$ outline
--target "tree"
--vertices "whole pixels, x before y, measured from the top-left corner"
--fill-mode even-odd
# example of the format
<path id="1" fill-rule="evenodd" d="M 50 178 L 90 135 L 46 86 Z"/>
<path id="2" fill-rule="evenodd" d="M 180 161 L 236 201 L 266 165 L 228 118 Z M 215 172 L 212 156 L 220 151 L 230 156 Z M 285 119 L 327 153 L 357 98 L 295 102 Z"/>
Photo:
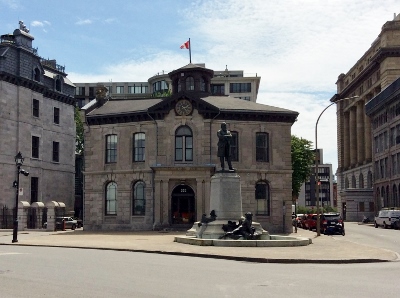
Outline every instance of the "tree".
<path id="1" fill-rule="evenodd" d="M 84 129 L 83 124 L 80 113 L 80 109 L 77 107 L 75 107 L 75 115 L 76 135 L 76 148 L 75 152 L 78 154 L 82 154 L 83 153 L 84 145 Z"/>
<path id="2" fill-rule="evenodd" d="M 314 163 L 315 152 L 311 148 L 312 142 L 308 140 L 292 135 L 291 140 L 291 147 L 292 169 L 293 170 L 292 177 L 292 197 L 294 201 L 298 198 L 300 190 L 302 184 L 309 179 L 310 174 L 311 170 L 311 167 Z"/>

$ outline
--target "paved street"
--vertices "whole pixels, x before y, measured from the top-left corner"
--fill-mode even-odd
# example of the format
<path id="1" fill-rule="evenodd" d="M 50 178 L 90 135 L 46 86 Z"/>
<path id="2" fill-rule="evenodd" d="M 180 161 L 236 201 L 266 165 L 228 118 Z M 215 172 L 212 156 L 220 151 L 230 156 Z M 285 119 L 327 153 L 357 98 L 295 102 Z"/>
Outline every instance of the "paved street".
<path id="1" fill-rule="evenodd" d="M 330 236 L 322 235 L 316 238 L 316 233 L 307 230 L 299 229 L 297 234 L 294 233 L 290 236 L 295 236 L 311 238 L 313 243 L 307 246 L 297 247 L 282 247 L 278 248 L 268 247 L 258 247 L 250 249 L 245 247 L 231 247 L 197 246 L 178 243 L 174 242 L 174 237 L 184 235 L 184 232 L 163 231 L 131 232 L 87 232 L 83 230 L 60 232 L 53 232 L 23 231 L 19 233 L 17 245 L 53 246 L 64 247 L 108 249 L 167 254 L 171 254 L 212 258 L 221 258 L 257 262 L 302 263 L 342 263 L 392 261 L 398 259 L 398 254 L 386 247 L 378 247 L 355 241 L 351 241 L 353 236 L 362 232 L 350 232 L 354 225 L 354 231 L 362 230 L 368 230 L 372 232 L 381 232 L 356 223 L 346 223 L 347 232 L 345 236 L 338 235 Z M 12 231 L 2 231 L 0 235 L 0 244 L 11 245 Z M 394 236 L 398 231 L 392 230 Z"/>
<path id="2" fill-rule="evenodd" d="M 245 295 L 251 297 L 330 297 L 392 297 L 399 289 L 398 283 L 388 282 L 388 275 L 392 276 L 400 272 L 400 262 L 388 262 L 356 264 L 278 264 L 239 262 L 228 260 L 120 251 L 10 245 L 2 245 L 0 249 L 0 296 L 5 298 L 24 297 L 34 298 L 39 297 L 141 297 L 241 297 Z"/>

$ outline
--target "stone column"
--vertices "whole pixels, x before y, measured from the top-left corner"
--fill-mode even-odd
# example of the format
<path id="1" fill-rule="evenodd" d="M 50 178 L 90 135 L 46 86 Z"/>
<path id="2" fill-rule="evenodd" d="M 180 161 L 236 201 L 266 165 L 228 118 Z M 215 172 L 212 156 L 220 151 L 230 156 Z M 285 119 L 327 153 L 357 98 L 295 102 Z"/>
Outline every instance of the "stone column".
<path id="1" fill-rule="evenodd" d="M 364 120 L 364 134 L 365 154 L 365 159 L 367 162 L 371 162 L 372 160 L 372 138 L 371 133 L 372 135 L 371 126 L 371 118 L 365 115 Z M 366 98 L 364 104 L 365 104 L 367 100 Z"/>
<path id="2" fill-rule="evenodd" d="M 342 146 L 344 160 L 343 161 L 343 167 L 344 169 L 349 168 L 350 164 L 350 136 L 349 117 L 349 112 L 345 112 L 343 115 L 344 120 L 343 121 L 343 148 Z"/>
<path id="3" fill-rule="evenodd" d="M 357 161 L 358 165 L 362 165 L 365 159 L 365 149 L 364 124 L 365 122 L 364 117 L 366 117 L 364 109 L 364 100 L 360 100 L 357 104 L 357 112 L 356 116 L 357 126 L 357 145 L 358 143 L 357 150 Z"/>
<path id="4" fill-rule="evenodd" d="M 160 180 L 155 180 L 154 183 L 155 183 L 154 190 L 154 198 L 153 198 L 155 202 L 154 203 L 154 214 L 153 225 L 155 226 L 159 226 L 161 222 L 161 205 L 162 201 L 161 192 L 161 185 Z"/>
<path id="5" fill-rule="evenodd" d="M 349 126 L 350 130 L 349 134 L 350 150 L 350 166 L 355 166 L 357 162 L 357 144 L 356 125 L 356 109 L 355 107 L 351 107 L 350 111 L 349 120 Z"/>
<path id="6" fill-rule="evenodd" d="M 170 223 L 169 217 L 170 203 L 170 194 L 168 188 L 168 181 L 162 181 L 160 184 L 161 192 L 162 212 L 161 219 L 162 225 L 169 225 Z"/>

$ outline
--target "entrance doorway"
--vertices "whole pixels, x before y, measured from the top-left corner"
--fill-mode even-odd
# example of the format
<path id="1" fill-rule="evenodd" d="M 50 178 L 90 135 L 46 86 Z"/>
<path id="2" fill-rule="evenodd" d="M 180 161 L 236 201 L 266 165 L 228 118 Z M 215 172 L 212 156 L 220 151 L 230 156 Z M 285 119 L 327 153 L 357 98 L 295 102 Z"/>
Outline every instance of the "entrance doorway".
<path id="1" fill-rule="evenodd" d="M 172 190 L 171 209 L 171 214 L 172 218 L 171 220 L 172 224 L 192 224 L 196 221 L 195 214 L 195 194 L 193 190 L 190 186 L 186 185 L 179 185 Z"/>

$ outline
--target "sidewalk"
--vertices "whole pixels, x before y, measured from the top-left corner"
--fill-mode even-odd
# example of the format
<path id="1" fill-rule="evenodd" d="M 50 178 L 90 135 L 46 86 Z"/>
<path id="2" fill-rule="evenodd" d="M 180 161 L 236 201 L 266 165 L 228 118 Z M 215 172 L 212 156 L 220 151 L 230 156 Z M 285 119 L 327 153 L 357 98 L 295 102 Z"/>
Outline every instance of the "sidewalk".
<path id="1" fill-rule="evenodd" d="M 91 232 L 80 229 L 73 231 L 69 230 L 65 231 L 51 232 L 37 230 L 19 231 L 18 236 L 18 243 L 11 243 L 12 237 L 12 230 L 0 230 L 0 245 L 16 245 L 62 247 L 117 250 L 192 256 L 212 258 L 230 259 L 253 262 L 288 263 L 360 263 L 394 261 L 398 259 L 398 255 L 394 252 L 382 249 L 362 245 L 347 241 L 345 236 L 330 236 L 322 235 L 316 238 L 316 233 L 307 230 L 299 229 L 297 233 L 290 234 L 290 236 L 306 237 L 312 239 L 312 245 L 296 247 L 256 247 L 252 248 L 240 247 L 195 246 L 173 242 L 175 236 L 183 236 L 186 232 L 166 231 L 124 232 Z"/>

